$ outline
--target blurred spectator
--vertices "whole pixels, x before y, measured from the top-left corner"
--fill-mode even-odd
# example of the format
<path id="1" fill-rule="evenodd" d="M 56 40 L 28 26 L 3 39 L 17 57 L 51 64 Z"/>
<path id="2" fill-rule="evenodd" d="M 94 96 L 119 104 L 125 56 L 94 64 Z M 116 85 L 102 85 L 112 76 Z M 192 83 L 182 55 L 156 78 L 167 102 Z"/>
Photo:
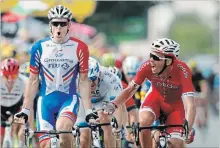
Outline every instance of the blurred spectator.
<path id="1" fill-rule="evenodd" d="M 196 123 L 199 128 L 202 128 L 207 126 L 208 112 L 208 99 L 212 98 L 210 97 L 212 96 L 208 96 L 209 88 L 207 80 L 205 78 L 199 69 L 198 69 L 196 61 L 192 60 L 191 60 L 187 63 L 192 72 L 192 80 L 195 90 L 195 100 L 197 108 L 196 120 L 195 124 Z"/>

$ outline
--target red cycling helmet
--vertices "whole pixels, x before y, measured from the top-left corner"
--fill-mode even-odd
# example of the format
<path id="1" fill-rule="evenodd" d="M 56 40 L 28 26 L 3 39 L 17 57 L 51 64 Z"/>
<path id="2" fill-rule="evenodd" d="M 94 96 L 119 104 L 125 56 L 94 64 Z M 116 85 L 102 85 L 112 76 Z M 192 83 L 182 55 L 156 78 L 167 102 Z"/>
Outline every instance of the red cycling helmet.
<path id="1" fill-rule="evenodd" d="M 19 65 L 18 61 L 12 58 L 7 58 L 1 62 L 1 72 L 3 76 L 16 75 L 18 75 L 19 71 Z"/>

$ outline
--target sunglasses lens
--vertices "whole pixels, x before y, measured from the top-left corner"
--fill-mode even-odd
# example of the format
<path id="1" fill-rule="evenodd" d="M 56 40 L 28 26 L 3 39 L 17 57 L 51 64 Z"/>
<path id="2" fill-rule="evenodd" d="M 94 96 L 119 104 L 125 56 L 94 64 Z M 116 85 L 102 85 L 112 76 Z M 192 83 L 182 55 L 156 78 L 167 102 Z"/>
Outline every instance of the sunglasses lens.
<path id="1" fill-rule="evenodd" d="M 56 27 L 61 26 L 62 27 L 67 26 L 67 22 L 51 22 L 52 25 Z"/>
<path id="2" fill-rule="evenodd" d="M 150 58 L 151 58 L 156 61 L 160 61 L 160 58 L 155 55 L 150 53 Z"/>

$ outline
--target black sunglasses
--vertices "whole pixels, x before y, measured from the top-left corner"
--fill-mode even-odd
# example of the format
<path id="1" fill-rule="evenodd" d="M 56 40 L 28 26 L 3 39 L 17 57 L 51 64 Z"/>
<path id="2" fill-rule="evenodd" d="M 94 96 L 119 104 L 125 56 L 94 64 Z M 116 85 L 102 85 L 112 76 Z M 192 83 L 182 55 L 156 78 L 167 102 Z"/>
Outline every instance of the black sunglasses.
<path id="1" fill-rule="evenodd" d="M 155 61 L 166 60 L 168 58 L 163 58 L 155 55 L 151 53 L 150 54 L 150 60 L 151 58 Z"/>
<path id="2" fill-rule="evenodd" d="M 68 25 L 68 22 L 51 22 L 52 26 L 58 27 L 59 26 L 63 27 Z"/>

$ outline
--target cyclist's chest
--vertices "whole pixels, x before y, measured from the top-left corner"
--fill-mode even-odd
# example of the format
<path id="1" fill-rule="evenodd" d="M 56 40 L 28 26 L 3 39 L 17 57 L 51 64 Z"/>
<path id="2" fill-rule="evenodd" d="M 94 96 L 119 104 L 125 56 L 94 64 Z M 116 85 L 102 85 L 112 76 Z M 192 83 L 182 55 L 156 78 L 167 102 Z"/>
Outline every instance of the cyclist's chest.
<path id="1" fill-rule="evenodd" d="M 43 49 L 42 50 L 41 60 L 40 62 L 43 68 L 43 70 L 48 70 L 52 73 L 56 75 L 58 73 L 64 74 L 78 64 L 78 59 L 76 51 L 77 50 L 77 46 L 68 46 L 64 44 L 65 45 L 55 45 L 55 44 Z"/>
<path id="2" fill-rule="evenodd" d="M 13 105 L 17 103 L 22 98 L 25 88 L 25 84 L 19 80 L 17 81 L 16 81 L 11 90 L 8 89 L 6 85 L 2 83 L 1 88 L 1 101 L 0 101 L 2 106 L 4 106 L 8 107 Z"/>
<path id="3" fill-rule="evenodd" d="M 162 96 L 167 100 L 173 100 L 173 99 L 175 100 L 180 98 L 182 93 L 182 89 L 180 80 L 178 79 L 181 79 L 175 76 L 168 77 L 164 79 L 165 78 L 158 77 L 154 76 L 156 77 L 152 77 L 151 80 L 152 87 L 156 89 L 159 93 L 160 91 L 161 96 Z"/>

